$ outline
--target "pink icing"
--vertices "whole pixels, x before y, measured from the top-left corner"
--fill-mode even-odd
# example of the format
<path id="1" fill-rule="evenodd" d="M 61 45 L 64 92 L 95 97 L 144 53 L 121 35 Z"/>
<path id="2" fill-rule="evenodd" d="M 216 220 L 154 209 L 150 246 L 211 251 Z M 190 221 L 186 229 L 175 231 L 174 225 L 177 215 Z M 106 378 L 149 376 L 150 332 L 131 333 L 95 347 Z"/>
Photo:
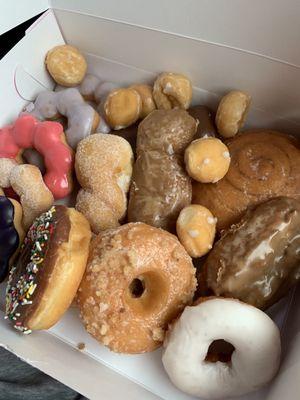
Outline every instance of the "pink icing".
<path id="1" fill-rule="evenodd" d="M 24 149 L 33 148 L 37 150 L 44 158 L 46 168 L 46 172 L 43 178 L 45 183 L 53 195 L 55 199 L 59 199 L 65 197 L 70 193 L 71 189 L 69 178 L 72 170 L 73 162 L 73 156 L 72 151 L 67 145 L 62 142 L 63 127 L 60 123 L 49 121 L 40 122 L 31 115 L 22 115 L 16 120 L 14 125 L 10 125 L 0 129 L 0 158 L 10 158 L 15 159 L 20 152 Z"/>

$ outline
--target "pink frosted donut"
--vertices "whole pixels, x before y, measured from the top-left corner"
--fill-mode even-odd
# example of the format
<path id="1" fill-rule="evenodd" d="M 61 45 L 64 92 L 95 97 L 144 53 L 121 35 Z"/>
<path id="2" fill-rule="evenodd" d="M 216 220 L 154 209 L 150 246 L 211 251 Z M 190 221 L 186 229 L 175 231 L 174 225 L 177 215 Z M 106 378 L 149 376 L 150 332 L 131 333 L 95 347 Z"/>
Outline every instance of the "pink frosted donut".
<path id="1" fill-rule="evenodd" d="M 55 199 L 65 198 L 72 190 L 72 179 L 73 153 L 70 147 L 66 144 L 65 137 L 61 123 L 49 121 L 40 122 L 31 115 L 22 115 L 13 124 L 0 129 L 0 158 L 13 159 L 20 163 L 22 161 L 21 156 L 24 149 L 32 148 L 38 151 L 44 158 L 46 172 L 43 178 L 46 185 L 52 193 Z"/>

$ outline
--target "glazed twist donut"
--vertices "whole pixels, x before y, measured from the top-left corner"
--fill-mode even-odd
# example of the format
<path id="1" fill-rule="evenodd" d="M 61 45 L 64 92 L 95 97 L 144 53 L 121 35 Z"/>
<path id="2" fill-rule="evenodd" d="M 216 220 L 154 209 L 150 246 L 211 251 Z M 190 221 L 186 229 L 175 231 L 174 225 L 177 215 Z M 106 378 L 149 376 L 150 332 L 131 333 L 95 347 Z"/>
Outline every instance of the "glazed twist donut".
<path id="1" fill-rule="evenodd" d="M 100 118 L 98 114 L 91 105 L 85 102 L 79 92 L 76 88 L 68 88 L 57 92 L 49 91 L 42 91 L 37 97 L 33 105 L 32 103 L 24 110 L 40 120 L 51 119 L 55 119 L 62 115 L 68 118 L 68 126 L 65 132 L 68 144 L 75 149 L 79 141 L 95 132 L 100 122 Z"/>
<path id="2" fill-rule="evenodd" d="M 76 202 L 76 208 L 83 213 L 90 223 L 93 231 L 97 233 L 103 230 L 119 226 L 119 221 L 124 217 L 127 209 L 127 195 L 132 173 L 133 153 L 130 145 L 126 140 L 121 137 L 109 134 L 96 134 L 88 137 L 80 142 L 77 148 L 75 163 L 75 167 L 77 178 L 82 188 L 78 194 Z"/>
<path id="3" fill-rule="evenodd" d="M 49 121 L 40 122 L 31 115 L 22 115 L 16 120 L 14 124 L 0 129 L 0 159 L 11 159 L 13 162 L 2 161 L 2 165 L 5 170 L 0 172 L 5 176 L 0 179 L 3 180 L 9 176 L 12 167 L 15 162 L 20 162 L 23 150 L 29 148 L 34 148 L 44 157 L 46 172 L 43 178 L 45 183 L 56 199 L 66 197 L 72 190 L 72 177 L 73 155 L 72 151 L 66 143 L 63 130 L 60 123 Z"/>
<path id="4" fill-rule="evenodd" d="M 256 130 L 243 133 L 231 139 L 226 142 L 231 156 L 231 163 L 225 178 L 214 184 L 193 183 L 193 202 L 208 207 L 212 213 L 218 220 L 217 229 L 223 229 L 228 227 L 239 219 L 242 213 L 249 207 L 273 197 L 277 197 L 282 195 L 300 199 L 300 156 L 299 143 L 293 138 L 275 131 L 261 130 Z"/>

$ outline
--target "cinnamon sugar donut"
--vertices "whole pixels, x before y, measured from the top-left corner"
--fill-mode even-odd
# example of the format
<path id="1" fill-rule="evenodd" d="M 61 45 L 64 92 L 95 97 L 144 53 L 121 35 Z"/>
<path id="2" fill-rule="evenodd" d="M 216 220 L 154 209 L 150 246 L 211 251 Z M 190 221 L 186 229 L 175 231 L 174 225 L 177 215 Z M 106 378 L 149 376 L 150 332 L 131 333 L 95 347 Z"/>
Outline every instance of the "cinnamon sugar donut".
<path id="1" fill-rule="evenodd" d="M 196 285 L 194 268 L 190 258 L 175 236 L 163 230 L 141 223 L 130 223 L 115 229 L 104 232 L 96 237 L 92 243 L 86 272 L 81 284 L 78 294 L 78 301 L 81 313 L 81 317 L 88 332 L 98 340 L 115 352 L 128 353 L 141 353 L 151 351 L 161 345 L 168 323 L 179 314 L 186 304 L 192 300 Z"/>
<path id="2" fill-rule="evenodd" d="M 299 142 L 293 137 L 272 130 L 252 130 L 241 134 L 225 142 L 231 155 L 231 161 L 229 169 L 225 177 L 216 183 L 212 184 L 205 184 L 197 182 L 193 183 L 193 202 L 207 207 L 218 220 L 217 226 L 219 230 L 227 228 L 238 220 L 248 207 L 257 204 L 274 197 L 285 196 L 300 199 L 300 153 Z"/>

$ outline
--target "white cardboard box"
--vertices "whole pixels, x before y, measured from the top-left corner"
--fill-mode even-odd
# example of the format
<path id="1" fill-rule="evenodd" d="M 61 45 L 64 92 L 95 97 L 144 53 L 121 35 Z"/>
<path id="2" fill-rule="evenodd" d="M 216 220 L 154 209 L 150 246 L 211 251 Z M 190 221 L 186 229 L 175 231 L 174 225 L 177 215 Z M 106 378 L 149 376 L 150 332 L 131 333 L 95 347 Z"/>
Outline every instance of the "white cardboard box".
<path id="1" fill-rule="evenodd" d="M 49 8 L 28 30 L 25 37 L 0 61 L 0 126 L 13 121 L 26 103 L 34 98 L 40 90 L 54 86 L 44 67 L 44 56 L 51 47 L 66 42 L 77 46 L 88 58 L 89 70 L 105 80 L 112 80 L 126 84 L 138 81 L 151 81 L 160 71 L 176 71 L 185 73 L 191 78 L 194 85 L 194 102 L 202 102 L 215 107 L 220 96 L 229 89 L 238 88 L 248 91 L 253 96 L 253 104 L 247 126 L 271 127 L 300 135 L 300 54 L 299 50 L 300 34 L 300 0 L 253 0 L 249 2 L 245 0 L 151 0 L 70 1 L 62 0 L 30 0 L 21 2 L 5 2 L 0 14 L 0 29 L 1 33 L 36 14 Z M 77 311 L 73 308 L 67 312 L 63 319 L 49 331 L 23 336 L 13 330 L 4 320 L 0 310 L 0 344 L 38 368 L 92 399 L 114 400 L 119 398 L 152 400 L 160 398 L 168 400 L 187 400 L 192 398 L 176 390 L 165 375 L 160 360 L 160 350 L 150 354 L 134 356 L 115 355 L 100 345 L 85 332 L 78 318 Z M 249 400 L 293 400 L 300 399 L 300 290 L 292 293 L 270 312 L 282 329 L 283 347 L 283 361 L 279 374 L 269 387 L 242 398 Z M 86 344 L 85 350 L 81 352 L 75 348 L 80 341 Z M 0 287 L 2 309 L 4 286 Z"/>

